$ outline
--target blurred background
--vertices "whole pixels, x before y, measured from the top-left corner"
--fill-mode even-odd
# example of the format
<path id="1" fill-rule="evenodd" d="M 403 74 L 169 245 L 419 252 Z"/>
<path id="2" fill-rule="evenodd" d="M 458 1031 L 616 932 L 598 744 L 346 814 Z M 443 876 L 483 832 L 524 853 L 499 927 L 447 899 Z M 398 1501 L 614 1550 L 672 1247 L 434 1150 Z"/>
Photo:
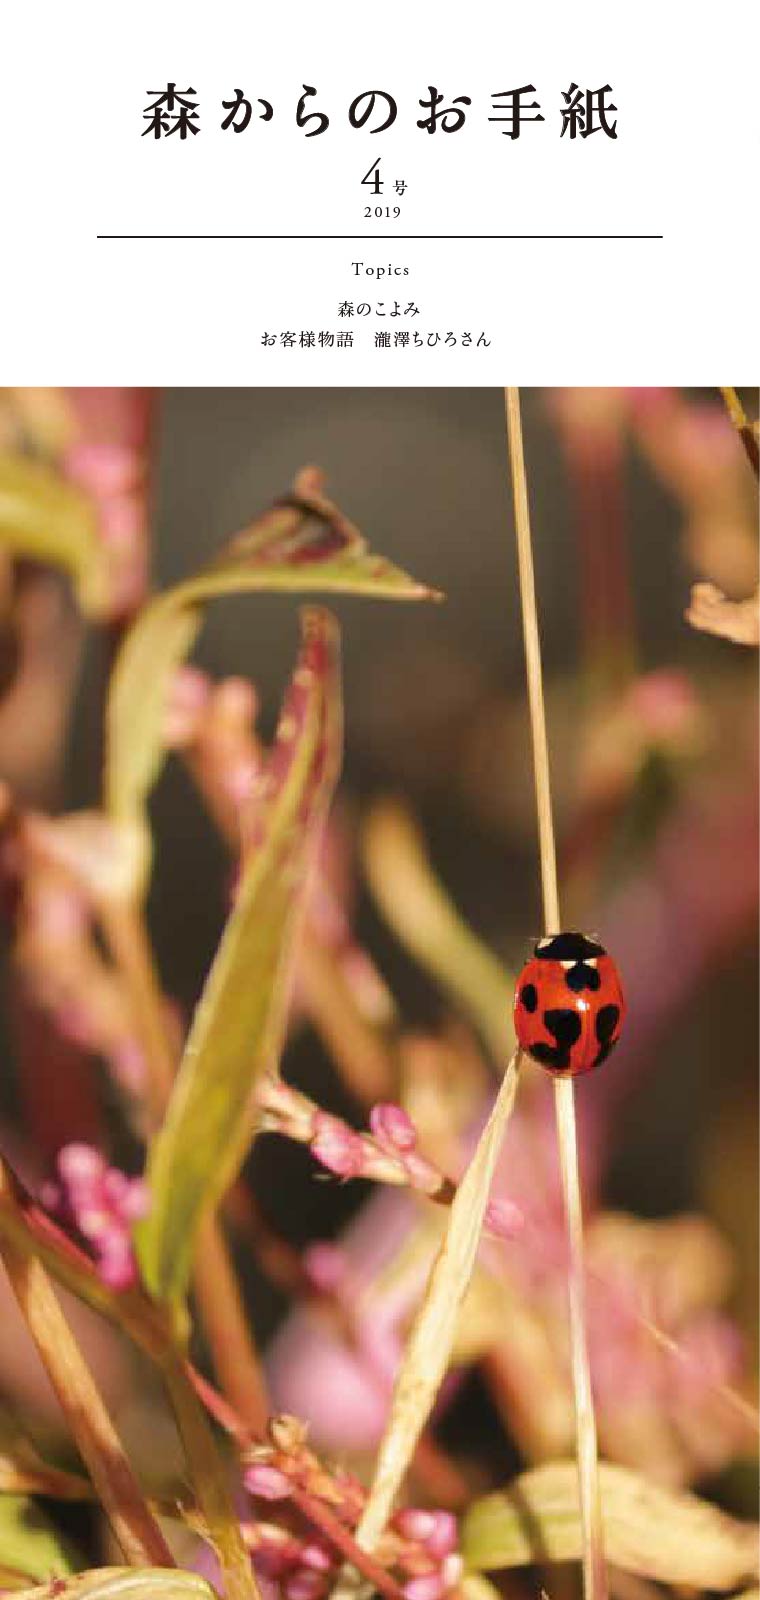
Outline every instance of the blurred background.
<path id="1" fill-rule="evenodd" d="M 578 1084 L 595 1207 L 649 1221 L 696 1215 L 714 1228 L 721 1262 L 695 1255 L 743 1352 L 710 1354 L 716 1373 L 752 1393 L 757 1316 L 757 655 L 753 647 L 691 627 L 686 617 L 692 583 L 711 581 L 729 601 L 744 602 L 758 584 L 756 480 L 717 390 L 523 390 L 523 406 L 565 922 L 599 933 L 620 964 L 630 1003 L 624 1040 L 602 1072 Z M 289 487 L 297 469 L 313 462 L 325 471 L 328 493 L 377 550 L 446 595 L 440 607 L 340 598 L 346 713 L 345 764 L 330 837 L 333 885 L 350 917 L 352 936 L 394 997 L 394 1027 L 416 1046 L 479 1032 L 438 977 L 417 960 L 367 887 L 361 829 L 378 804 L 393 795 L 417 822 L 435 872 L 475 935 L 514 973 L 541 930 L 537 849 L 513 522 L 500 390 L 311 390 L 5 391 L 5 450 L 44 458 L 97 499 L 118 572 L 111 600 L 87 626 L 64 578 L 16 548 L 5 570 L 0 772 L 20 802 L 57 813 L 99 805 L 104 687 L 121 631 L 150 580 L 163 589 L 194 570 Z M 41 1179 L 66 1140 L 88 1136 L 135 1165 L 140 1150 L 118 1124 L 118 1093 L 92 1051 L 51 1031 L 28 983 L 20 1025 L 12 908 L 6 919 L 2 1092 L 3 1136 Z M 152 799 L 157 854 L 148 910 L 162 982 L 183 1016 L 192 1010 L 230 903 L 231 863 L 181 760 L 169 758 Z M 297 607 L 289 597 L 254 596 L 211 606 L 194 660 L 212 679 L 250 678 L 259 697 L 258 728 L 269 737 L 297 644 Z M 259 1142 L 247 1176 L 273 1230 L 294 1246 L 337 1237 L 374 1202 L 366 1185 L 317 1180 L 310 1152 L 276 1137 Z M 287 1296 L 242 1244 L 237 1252 L 259 1338 L 272 1349 L 272 1382 L 288 1409 L 309 1408 L 306 1386 L 287 1377 L 304 1355 Z M 302 1007 L 293 1015 L 286 1075 L 325 1106 L 364 1127 L 367 1114 Z M 531 1453 L 518 1425 L 493 1420 L 482 1376 L 467 1378 L 441 1434 L 468 1454 L 482 1448 L 502 1469 Z M 119 442 L 142 462 L 129 517 L 75 462 L 64 418 L 76 414 L 79 442 Z M 751 1510 L 753 1490 L 735 1473 L 752 1452 L 735 1436 L 673 1472 L 687 1481 L 710 1480 L 727 1505 Z M 0 1388 L 13 1391 L 16 1355 L 0 1334 Z M 757 394 L 744 389 L 740 399 L 755 417 Z"/>

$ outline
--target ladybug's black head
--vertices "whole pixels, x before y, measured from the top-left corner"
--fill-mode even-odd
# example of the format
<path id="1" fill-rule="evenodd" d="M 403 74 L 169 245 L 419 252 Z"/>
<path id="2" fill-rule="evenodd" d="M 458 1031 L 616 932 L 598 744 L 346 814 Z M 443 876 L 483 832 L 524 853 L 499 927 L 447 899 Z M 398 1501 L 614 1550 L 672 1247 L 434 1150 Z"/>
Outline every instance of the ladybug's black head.
<path id="1" fill-rule="evenodd" d="M 534 953 L 537 958 L 565 962 L 577 962 L 604 955 L 605 951 L 603 946 L 580 932 L 568 931 L 551 936 L 541 940 L 536 944 Z"/>

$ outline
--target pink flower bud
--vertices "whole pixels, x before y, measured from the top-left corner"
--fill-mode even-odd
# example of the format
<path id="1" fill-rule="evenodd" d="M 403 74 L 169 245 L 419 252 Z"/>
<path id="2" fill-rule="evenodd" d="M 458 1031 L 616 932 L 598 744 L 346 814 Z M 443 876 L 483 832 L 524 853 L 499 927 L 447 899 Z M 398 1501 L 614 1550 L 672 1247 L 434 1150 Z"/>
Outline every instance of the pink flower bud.
<path id="1" fill-rule="evenodd" d="M 63 465 L 67 476 L 99 499 L 122 492 L 136 481 L 140 472 L 139 457 L 131 448 L 114 443 L 83 442 L 73 446 L 67 453 Z"/>
<path id="2" fill-rule="evenodd" d="M 150 1209 L 151 1198 L 150 1191 L 146 1183 L 141 1178 L 128 1179 L 128 1186 L 122 1200 L 120 1210 L 121 1216 L 126 1223 L 131 1224 L 141 1220 L 147 1216 Z"/>
<path id="3" fill-rule="evenodd" d="M 238 726 L 247 727 L 255 716 L 258 708 L 258 697 L 254 685 L 245 678 L 232 676 L 220 682 L 213 692 L 213 704 L 215 713 L 226 723 Z"/>
<path id="4" fill-rule="evenodd" d="M 144 525 L 144 517 L 140 500 L 134 495 L 121 495 L 105 500 L 102 504 L 100 511 L 100 529 L 104 542 L 115 549 L 121 547 L 127 550 L 141 543 Z"/>
<path id="5" fill-rule="evenodd" d="M 244 1484 L 249 1493 L 258 1498 L 270 1501 L 277 1501 L 289 1498 L 292 1491 L 292 1485 L 287 1476 L 277 1468 L 267 1462 L 253 1462 L 244 1472 Z"/>
<path id="6" fill-rule="evenodd" d="M 103 1174 L 101 1182 L 101 1189 L 104 1199 L 112 1209 L 120 1212 L 129 1189 L 130 1181 L 126 1174 L 115 1168 L 108 1168 Z"/>
<path id="7" fill-rule="evenodd" d="M 403 1537 L 423 1546 L 427 1553 L 438 1561 L 442 1561 L 456 1550 L 458 1541 L 457 1523 L 455 1517 L 447 1511 L 426 1510 L 407 1508 L 399 1513 L 394 1519 L 394 1526 Z"/>
<path id="8" fill-rule="evenodd" d="M 97 1272 L 104 1283 L 117 1292 L 130 1288 L 135 1282 L 137 1276 L 133 1252 L 129 1238 L 115 1230 L 98 1243 Z"/>
<path id="9" fill-rule="evenodd" d="M 435 1572 L 411 1579 L 403 1587 L 404 1600 L 442 1600 L 445 1591 L 443 1579 L 439 1573 Z"/>
<path id="10" fill-rule="evenodd" d="M 436 1523 L 436 1515 L 434 1511 L 411 1508 L 407 1508 L 397 1513 L 393 1520 L 393 1526 L 404 1538 L 416 1543 L 425 1544 L 434 1532 Z"/>
<path id="11" fill-rule="evenodd" d="M 287 1535 L 282 1529 L 257 1524 L 258 1543 L 254 1551 L 254 1560 L 257 1571 L 276 1582 L 280 1580 L 297 1566 L 300 1560 L 300 1545 L 296 1539 Z"/>
<path id="12" fill-rule="evenodd" d="M 318 1572 L 299 1568 L 285 1583 L 284 1592 L 288 1600 L 317 1600 L 325 1593 L 326 1587 L 324 1574 Z"/>
<path id="13" fill-rule="evenodd" d="M 164 715 L 163 731 L 166 744 L 172 748 L 184 746 L 191 742 L 197 735 L 210 698 L 210 684 L 205 674 L 197 669 L 185 667 L 176 671 L 169 686 Z"/>
<path id="14" fill-rule="evenodd" d="M 490 1199 L 486 1207 L 484 1225 L 486 1231 L 504 1240 L 515 1239 L 523 1229 L 525 1220 L 523 1212 L 514 1202 L 500 1198 Z"/>
<path id="15" fill-rule="evenodd" d="M 308 1247 L 303 1256 L 303 1265 L 312 1287 L 319 1292 L 325 1294 L 335 1293 L 345 1281 L 348 1268 L 348 1263 L 344 1252 L 339 1246 L 327 1241 L 319 1241 Z"/>
<path id="16" fill-rule="evenodd" d="M 373 1135 L 379 1144 L 394 1153 L 399 1152 L 404 1153 L 412 1151 L 417 1143 L 417 1132 L 413 1123 L 401 1106 L 393 1103 L 380 1103 L 373 1107 L 370 1116 L 370 1125 Z"/>
<path id="17" fill-rule="evenodd" d="M 318 1112 L 314 1119 L 314 1136 L 311 1141 L 312 1154 L 329 1170 L 338 1176 L 348 1178 L 360 1176 L 365 1164 L 364 1148 L 360 1137 L 338 1119 L 324 1112 Z"/>
<path id="18" fill-rule="evenodd" d="M 426 1549 L 434 1558 L 445 1563 L 457 1549 L 458 1539 L 458 1531 L 456 1519 L 451 1513 L 441 1510 L 434 1513 L 435 1527 L 425 1542 Z"/>
<path id="19" fill-rule="evenodd" d="M 424 1193 L 435 1194 L 441 1187 L 443 1180 L 443 1174 L 415 1151 L 408 1151 L 402 1155 L 398 1153 L 407 1174 L 409 1184 Z"/>
<path id="20" fill-rule="evenodd" d="M 260 769 L 260 764 L 255 758 L 243 756 L 230 763 L 220 774 L 222 786 L 227 797 L 234 805 L 241 806 L 251 798 Z"/>
<path id="21" fill-rule="evenodd" d="M 452 1552 L 444 1559 L 441 1569 L 441 1575 L 445 1589 L 448 1591 L 457 1586 L 461 1580 L 464 1569 L 463 1558 L 457 1553 Z"/>
<path id="22" fill-rule="evenodd" d="M 333 1558 L 330 1552 L 323 1546 L 315 1542 L 311 1542 L 304 1545 L 300 1553 L 300 1561 L 303 1566 L 317 1572 L 324 1573 L 330 1571 L 333 1565 Z"/>
<path id="23" fill-rule="evenodd" d="M 105 1170 L 105 1161 L 99 1152 L 92 1147 L 82 1143 L 72 1143 L 60 1149 L 57 1159 L 58 1169 L 62 1179 L 67 1185 L 80 1187 L 99 1183 Z"/>

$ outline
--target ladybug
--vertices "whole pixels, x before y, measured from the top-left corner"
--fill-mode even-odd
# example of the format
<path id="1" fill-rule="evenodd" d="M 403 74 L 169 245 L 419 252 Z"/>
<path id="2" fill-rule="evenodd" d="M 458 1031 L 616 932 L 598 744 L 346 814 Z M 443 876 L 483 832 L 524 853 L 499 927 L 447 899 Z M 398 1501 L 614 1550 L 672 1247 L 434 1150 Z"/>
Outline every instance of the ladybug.
<path id="1" fill-rule="evenodd" d="M 548 1069 L 561 1076 L 576 1076 L 593 1070 L 605 1060 L 619 1038 L 626 1009 L 617 966 L 601 944 L 579 932 L 564 932 L 541 939 L 520 975 L 515 991 L 514 1018 L 517 1041 L 523 1050 Z"/>

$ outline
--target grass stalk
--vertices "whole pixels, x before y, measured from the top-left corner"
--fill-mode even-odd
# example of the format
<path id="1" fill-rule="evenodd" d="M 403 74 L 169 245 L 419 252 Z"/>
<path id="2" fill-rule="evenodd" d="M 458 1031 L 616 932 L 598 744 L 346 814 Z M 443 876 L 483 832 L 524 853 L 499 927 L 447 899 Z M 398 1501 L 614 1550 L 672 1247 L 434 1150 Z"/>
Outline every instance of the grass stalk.
<path id="1" fill-rule="evenodd" d="M 190 1380 L 183 1357 L 177 1352 L 163 1365 L 163 1374 L 190 1471 L 195 1494 L 207 1526 L 209 1537 L 221 1566 L 226 1600 L 261 1600 L 250 1557 L 246 1549 L 226 1473 L 225 1464 L 203 1407 Z"/>
<path id="2" fill-rule="evenodd" d="M 720 391 L 730 419 L 740 438 L 751 466 L 756 476 L 760 476 L 760 444 L 758 436 L 758 423 L 753 424 L 746 413 L 735 388 L 729 387 L 721 387 Z"/>
<path id="3" fill-rule="evenodd" d="M 144 1497 L 112 1423 L 107 1408 L 84 1359 L 41 1261 L 18 1250 L 7 1237 L 2 1242 L 2 1257 L 13 1292 L 118 1543 L 128 1563 L 135 1567 L 175 1565 L 170 1549 Z"/>
<path id="4" fill-rule="evenodd" d="M 580 1503 L 583 1540 L 584 1600 L 606 1600 L 607 1584 L 604 1558 L 596 1431 L 586 1330 L 582 1207 L 572 1078 L 555 1079 L 555 1110 L 568 1240 L 568 1292 Z M 518 388 L 507 388 L 505 394 L 508 444 L 512 481 L 536 796 L 544 922 L 546 933 L 560 932 L 561 927 L 540 642 L 535 587 L 529 505 Z"/>

